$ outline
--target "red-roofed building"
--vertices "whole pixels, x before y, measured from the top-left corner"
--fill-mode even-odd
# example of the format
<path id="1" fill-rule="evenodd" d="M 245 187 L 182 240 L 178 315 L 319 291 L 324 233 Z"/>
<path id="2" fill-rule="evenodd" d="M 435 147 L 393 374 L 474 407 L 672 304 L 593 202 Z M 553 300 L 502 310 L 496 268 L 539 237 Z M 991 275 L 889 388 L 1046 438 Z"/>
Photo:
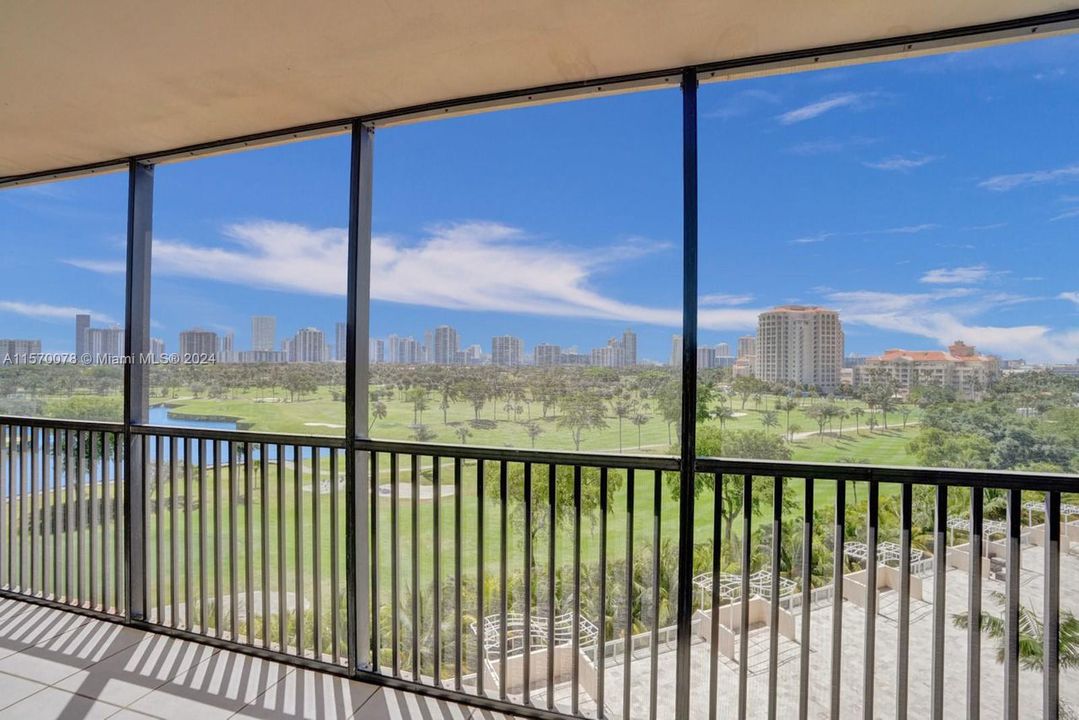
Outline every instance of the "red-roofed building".
<path id="1" fill-rule="evenodd" d="M 879 356 L 868 358 L 864 365 L 854 368 L 853 380 L 854 388 L 864 387 L 883 375 L 890 378 L 896 386 L 898 395 L 905 396 L 913 389 L 920 386 L 938 386 L 952 389 L 975 400 L 1000 376 L 999 360 L 994 356 L 978 355 L 975 347 L 956 340 L 946 351 L 889 349 Z"/>

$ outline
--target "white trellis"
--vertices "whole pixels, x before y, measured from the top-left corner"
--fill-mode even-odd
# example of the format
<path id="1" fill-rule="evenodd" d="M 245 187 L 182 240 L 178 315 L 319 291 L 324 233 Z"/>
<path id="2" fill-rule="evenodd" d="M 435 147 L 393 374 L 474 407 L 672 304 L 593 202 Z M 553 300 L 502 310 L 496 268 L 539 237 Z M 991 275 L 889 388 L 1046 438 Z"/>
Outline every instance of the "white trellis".
<path id="1" fill-rule="evenodd" d="M 1007 526 L 1004 521 L 985 519 L 983 522 L 982 532 L 986 538 L 998 537 L 1007 535 Z M 953 517 L 948 519 L 947 524 L 949 531 L 949 545 L 954 545 L 954 531 L 970 532 L 970 522 L 969 518 L 961 517 Z"/>
<path id="2" fill-rule="evenodd" d="M 1046 507 L 1044 501 L 1027 501 L 1023 503 L 1023 509 L 1027 511 L 1028 515 L 1028 526 L 1034 526 L 1033 515 L 1036 512 L 1045 515 Z M 1069 523 L 1069 518 L 1073 516 L 1079 516 L 1079 505 L 1065 503 L 1061 505 L 1061 513 L 1065 523 Z"/>
<path id="3" fill-rule="evenodd" d="M 506 613 L 506 642 L 507 658 L 522 654 L 524 650 L 525 621 L 522 613 Z M 483 620 L 484 649 L 488 658 L 496 658 L 500 655 L 501 621 L 501 614 L 487 615 Z M 556 647 L 570 645 L 573 640 L 573 613 L 565 613 L 554 617 L 554 642 Z M 530 645 L 534 650 L 548 647 L 549 617 L 532 615 L 530 625 Z M 585 647 L 594 644 L 598 637 L 598 627 L 590 620 L 582 614 L 579 620 L 580 646 Z M 477 623 L 471 623 L 471 630 L 478 636 Z"/>
<path id="4" fill-rule="evenodd" d="M 887 565 L 897 566 L 902 558 L 902 548 L 897 544 L 889 541 L 879 542 L 877 549 L 877 562 Z M 864 564 L 868 560 L 869 554 L 868 547 L 864 542 L 850 541 L 844 544 L 844 554 Z M 923 559 L 924 553 L 920 550 L 911 548 L 910 553 L 910 563 L 916 563 Z"/>
<path id="5" fill-rule="evenodd" d="M 767 599 L 771 599 L 772 573 L 768 570 L 761 570 L 750 575 L 748 579 L 749 583 L 750 597 L 757 596 Z M 742 578 L 739 574 L 725 573 L 720 573 L 720 598 L 730 600 L 736 600 L 741 597 L 742 583 Z M 702 595 L 702 604 L 706 604 L 713 590 L 713 577 L 711 573 L 696 575 L 693 581 L 695 587 Z M 779 597 L 785 597 L 794 593 L 797 587 L 796 582 L 781 576 L 779 580 Z"/>

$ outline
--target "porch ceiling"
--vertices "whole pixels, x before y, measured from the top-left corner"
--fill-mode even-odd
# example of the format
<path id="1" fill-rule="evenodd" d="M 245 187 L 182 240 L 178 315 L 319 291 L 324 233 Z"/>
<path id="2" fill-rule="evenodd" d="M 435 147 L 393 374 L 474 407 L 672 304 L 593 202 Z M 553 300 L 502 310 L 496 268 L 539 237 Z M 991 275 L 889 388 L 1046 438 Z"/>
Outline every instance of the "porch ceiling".
<path id="1" fill-rule="evenodd" d="M 190 0 L 182 2 L 36 0 L 4 3 L 0 13 L 0 177 L 59 169 L 328 120 L 370 114 L 458 98 L 854 42 L 903 36 L 1067 10 L 1070 2 L 1033 0 L 1020 4 L 1003 0 L 868 2 L 861 0 L 662 0 L 440 0 L 231 0 Z"/>

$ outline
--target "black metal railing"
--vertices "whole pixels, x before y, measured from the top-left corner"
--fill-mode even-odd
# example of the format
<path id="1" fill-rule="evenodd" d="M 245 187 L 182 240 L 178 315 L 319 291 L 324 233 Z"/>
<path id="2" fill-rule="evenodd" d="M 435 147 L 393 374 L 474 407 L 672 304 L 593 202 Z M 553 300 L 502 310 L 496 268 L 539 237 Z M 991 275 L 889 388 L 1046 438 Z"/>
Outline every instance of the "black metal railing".
<path id="1" fill-rule="evenodd" d="M 694 493 L 681 493 L 682 463 L 675 457 L 588 454 L 365 440 L 0 418 L 0 581 L 5 595 L 64 605 L 249 652 L 526 714 L 621 718 L 673 716 L 678 660 L 691 667 L 690 704 L 693 717 L 864 716 L 1030 715 L 1056 716 L 1060 701 L 1061 540 L 1079 542 L 1079 509 L 1062 503 L 1074 476 L 697 458 Z M 132 586 L 145 617 L 133 617 L 124 594 L 129 552 L 142 556 L 143 581 Z M 139 533 L 125 532 L 123 508 L 127 491 L 142 493 Z M 370 637 L 369 665 L 349 667 L 350 641 Z M 349 567 L 350 528 L 359 528 L 358 553 Z M 999 619 L 999 665 L 987 629 Z M 355 501 L 360 517 L 349 513 L 350 487 L 368 489 Z M 692 587 L 679 587 L 682 563 L 691 563 Z M 679 517 L 695 518 L 692 533 L 680 534 Z M 677 610 L 687 592 L 693 597 L 688 615 Z M 1032 658 L 1031 633 L 1041 628 L 1040 645 Z"/>
<path id="2" fill-rule="evenodd" d="M 122 426 L 96 423 L 58 423 L 25 419 L 0 418 L 0 492 L 5 500 L 0 515 L 0 585 L 12 592 L 122 617 L 125 612 L 123 493 L 125 489 Z"/>

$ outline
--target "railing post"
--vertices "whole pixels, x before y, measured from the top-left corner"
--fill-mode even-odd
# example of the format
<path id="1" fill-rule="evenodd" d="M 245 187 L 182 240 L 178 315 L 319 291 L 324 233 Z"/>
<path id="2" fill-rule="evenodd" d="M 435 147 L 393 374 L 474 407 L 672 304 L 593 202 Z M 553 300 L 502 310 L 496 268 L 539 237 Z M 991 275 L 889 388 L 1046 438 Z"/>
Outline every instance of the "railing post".
<path id="1" fill-rule="evenodd" d="M 683 338 L 681 372 L 681 435 L 680 442 L 681 468 L 679 502 L 679 546 L 677 604 L 676 718 L 689 718 L 691 668 L 690 647 L 692 632 L 692 579 L 696 449 L 695 436 L 696 423 L 697 327 L 698 213 L 697 180 L 697 74 L 692 67 L 682 72 L 683 208 Z"/>
<path id="2" fill-rule="evenodd" d="M 131 426 L 144 423 L 148 420 L 149 404 L 149 367 L 141 362 L 149 352 L 152 227 L 154 166 L 132 160 L 129 164 L 125 306 L 124 421 L 127 450 L 125 454 L 124 533 L 125 590 L 128 620 L 146 620 L 145 554 L 144 468 L 143 443 L 130 432 Z"/>
<path id="3" fill-rule="evenodd" d="M 368 437 L 369 349 L 372 173 L 373 128 L 357 121 L 351 128 L 350 192 L 348 233 L 346 387 L 346 489 L 346 562 L 348 659 L 350 671 L 371 668 L 370 635 L 372 606 L 377 610 L 377 602 L 372 603 L 369 593 L 371 564 L 369 539 L 370 463 L 366 461 L 366 452 L 356 450 L 355 439 Z"/>

